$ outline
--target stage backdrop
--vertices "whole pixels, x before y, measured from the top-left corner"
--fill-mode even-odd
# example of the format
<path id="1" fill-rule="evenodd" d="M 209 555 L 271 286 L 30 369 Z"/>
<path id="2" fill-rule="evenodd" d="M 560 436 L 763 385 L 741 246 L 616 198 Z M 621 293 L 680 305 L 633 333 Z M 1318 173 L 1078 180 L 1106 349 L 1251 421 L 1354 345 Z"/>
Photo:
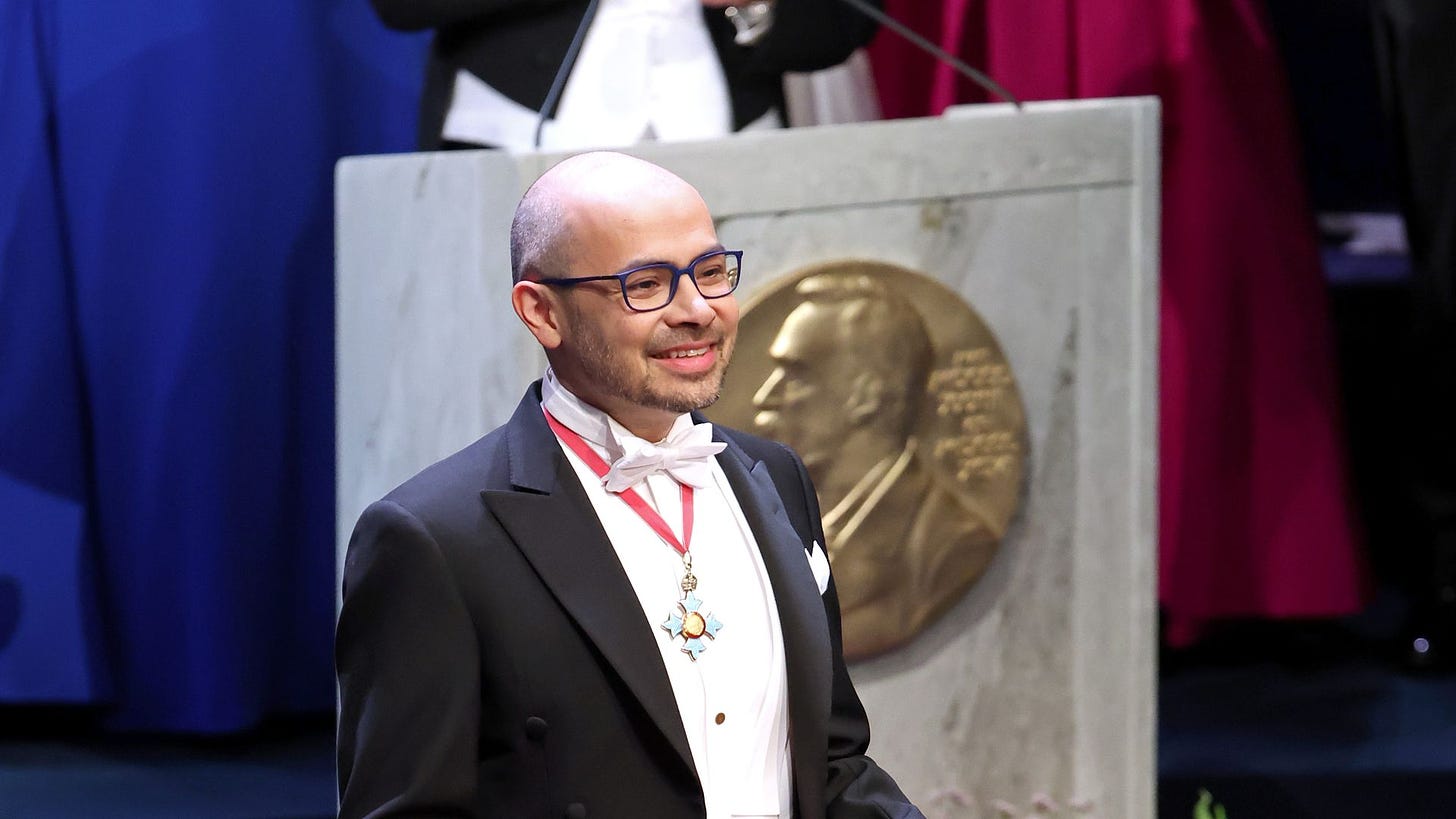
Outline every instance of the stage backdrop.
<path id="1" fill-rule="evenodd" d="M 101 705 L 114 729 L 214 732 L 246 728 L 268 712 L 332 707 L 333 535 L 332 166 L 341 155 L 410 149 L 425 41 L 386 32 L 361 0 L 316 2 L 189 0 L 140 4 L 47 0 L 10 0 L 0 5 L 0 414 L 0 704 L 65 703 Z"/>

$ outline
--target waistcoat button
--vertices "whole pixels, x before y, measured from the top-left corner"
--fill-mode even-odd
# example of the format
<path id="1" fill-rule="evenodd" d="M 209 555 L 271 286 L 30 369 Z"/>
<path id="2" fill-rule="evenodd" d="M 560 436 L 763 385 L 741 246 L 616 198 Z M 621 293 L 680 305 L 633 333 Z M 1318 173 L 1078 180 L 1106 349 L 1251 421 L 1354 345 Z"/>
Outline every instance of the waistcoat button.
<path id="1" fill-rule="evenodd" d="M 526 719 L 525 724 L 525 732 L 527 737 L 533 741 L 541 741 L 545 736 L 549 727 L 547 722 L 542 718 L 535 716 L 531 716 Z"/>

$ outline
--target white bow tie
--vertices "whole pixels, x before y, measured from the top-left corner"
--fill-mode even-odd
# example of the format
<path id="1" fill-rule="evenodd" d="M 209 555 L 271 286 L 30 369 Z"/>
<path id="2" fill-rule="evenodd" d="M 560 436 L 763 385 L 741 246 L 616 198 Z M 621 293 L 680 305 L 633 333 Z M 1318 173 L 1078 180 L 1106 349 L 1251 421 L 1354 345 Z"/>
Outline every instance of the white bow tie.
<path id="1" fill-rule="evenodd" d="M 711 458 L 726 448 L 726 444 L 712 441 L 712 426 L 708 423 L 700 423 L 687 428 L 658 444 L 646 443 L 634 451 L 626 453 L 613 464 L 603 480 L 604 487 L 610 492 L 617 493 L 633 486 L 650 475 L 660 472 L 668 474 L 680 483 L 697 488 L 705 488 L 712 483 Z"/>

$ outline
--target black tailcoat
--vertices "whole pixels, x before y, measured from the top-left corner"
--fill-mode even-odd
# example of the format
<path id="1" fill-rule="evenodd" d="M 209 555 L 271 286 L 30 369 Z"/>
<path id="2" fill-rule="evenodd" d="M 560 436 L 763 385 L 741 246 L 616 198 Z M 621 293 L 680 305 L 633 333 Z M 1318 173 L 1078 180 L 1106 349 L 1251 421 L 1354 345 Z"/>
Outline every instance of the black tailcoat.
<path id="1" fill-rule="evenodd" d="M 456 71 L 465 69 L 507 97 L 531 110 L 540 110 L 558 68 L 567 57 L 570 42 L 587 9 L 587 0 L 370 0 L 385 24 L 401 30 L 436 29 L 426 66 L 419 124 L 419 148 L 434 151 L 442 145 L 441 132 L 452 98 Z M 727 80 L 735 131 L 775 108 L 784 112 L 782 78 L 785 71 L 812 71 L 840 64 L 857 48 L 867 44 L 877 29 L 875 22 L 838 0 L 776 0 L 774 24 L 762 40 L 750 47 L 734 44 L 735 29 L 721 9 L 704 7 L 704 17 Z"/>
<path id="2" fill-rule="evenodd" d="M 543 418 L 538 384 L 531 387 L 508 424 L 419 474 L 364 511 L 349 544 L 336 648 L 341 700 L 338 752 L 342 816 L 608 817 L 672 819 L 704 816 L 703 795 L 663 662 L 632 587 L 577 477 Z M 777 603 L 785 648 L 796 817 L 920 817 L 889 777 L 866 756 L 868 724 L 841 657 L 837 596 L 832 583 L 821 597 L 806 558 L 806 548 L 823 537 L 815 495 L 799 458 L 780 444 L 727 429 L 714 428 L 727 447 L 718 458 L 760 547 Z"/>

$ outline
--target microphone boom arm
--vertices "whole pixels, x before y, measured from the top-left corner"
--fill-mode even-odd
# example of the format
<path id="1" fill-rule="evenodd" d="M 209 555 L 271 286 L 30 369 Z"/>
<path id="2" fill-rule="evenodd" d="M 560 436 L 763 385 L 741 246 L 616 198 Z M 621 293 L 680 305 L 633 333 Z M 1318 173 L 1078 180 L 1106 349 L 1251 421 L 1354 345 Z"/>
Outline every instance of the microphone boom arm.
<path id="1" fill-rule="evenodd" d="M 927 39 L 893 18 L 863 0 L 841 0 L 846 4 L 895 32 L 918 47 L 954 69 L 961 75 L 969 79 L 985 90 L 1012 104 L 1018 109 L 1022 108 L 1021 101 L 989 76 L 940 48 Z"/>

